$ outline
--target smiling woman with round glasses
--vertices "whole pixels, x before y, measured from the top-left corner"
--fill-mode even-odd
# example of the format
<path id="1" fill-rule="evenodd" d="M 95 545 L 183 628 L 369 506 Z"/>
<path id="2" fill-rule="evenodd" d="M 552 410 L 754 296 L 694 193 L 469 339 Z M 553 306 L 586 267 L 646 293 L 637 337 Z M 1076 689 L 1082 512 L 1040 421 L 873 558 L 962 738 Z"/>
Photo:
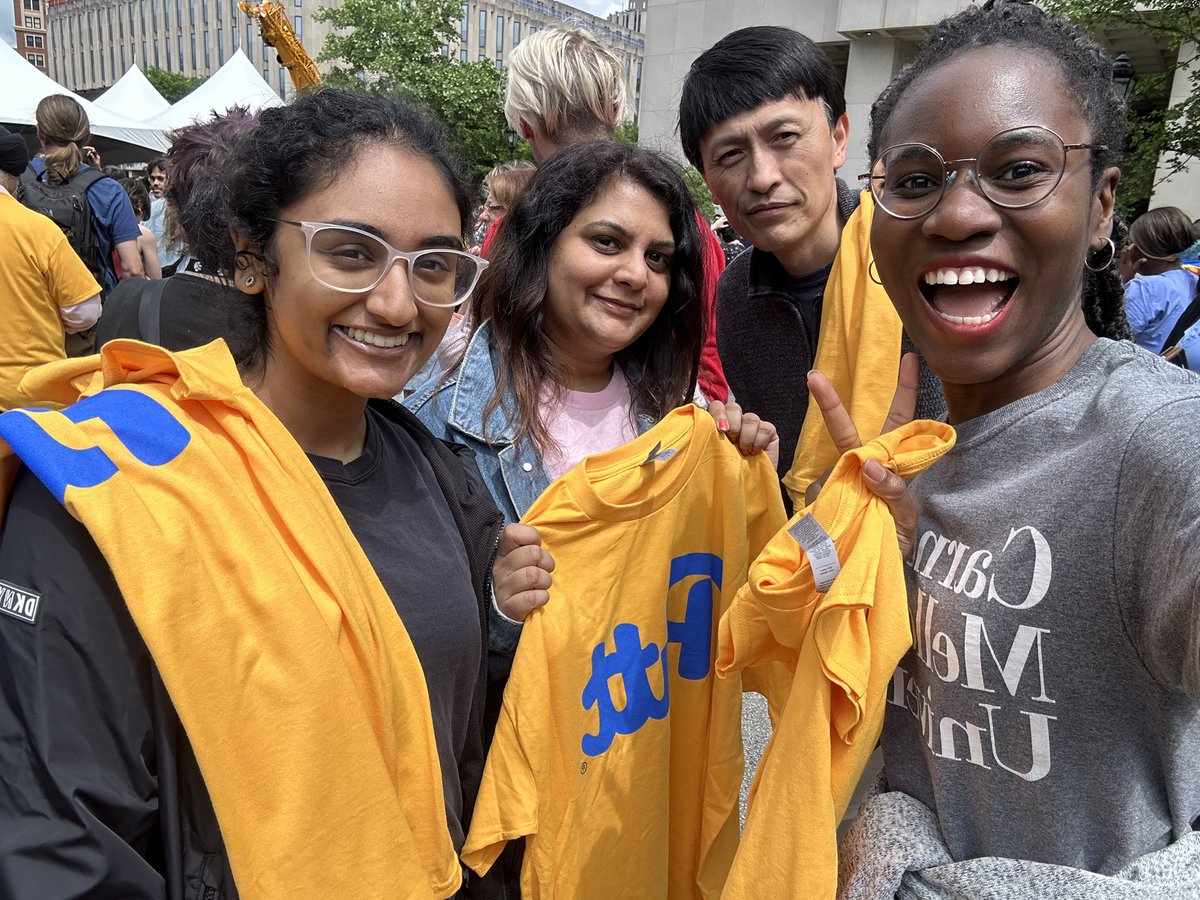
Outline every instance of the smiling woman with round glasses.
<path id="1" fill-rule="evenodd" d="M 470 198 L 443 128 L 409 106 L 374 96 L 325 90 L 262 113 L 260 126 L 243 139 L 230 183 L 235 272 L 247 316 L 237 366 L 222 341 L 179 353 L 129 341 L 111 341 L 102 355 L 40 376 L 36 386 L 68 406 L 64 414 L 0 418 L 0 432 L 21 460 L 0 538 L 0 580 L 20 587 L 21 629 L 0 628 L 0 758 L 10 790 L 0 792 L 0 894 L 7 896 L 485 897 L 503 895 L 505 870 L 464 887 L 458 858 L 483 770 L 489 610 L 528 608 L 523 586 L 538 583 L 552 563 L 538 547 L 517 547 L 467 453 L 441 442 L 391 398 L 424 363 L 486 263 L 462 251 Z"/>
<path id="2" fill-rule="evenodd" d="M 863 804 L 840 847 L 840 897 L 862 900 L 900 896 L 1032 896 L 1043 897 L 1200 896 L 1200 774 L 1200 437 L 1200 380 L 1129 344 L 1117 264 L 1125 230 L 1116 215 L 1117 149 L 1124 145 L 1125 109 L 1111 82 L 1112 60 L 1081 30 L 1020 0 L 993 0 L 944 20 L 873 106 L 869 143 L 874 162 L 869 178 L 878 208 L 870 237 L 877 272 L 917 349 L 943 385 L 956 446 L 906 486 L 892 473 L 876 492 L 889 501 L 905 548 L 913 644 L 889 684 L 883 740 L 884 781 Z M 827 380 L 813 375 L 812 389 L 834 433 L 854 431 Z"/>

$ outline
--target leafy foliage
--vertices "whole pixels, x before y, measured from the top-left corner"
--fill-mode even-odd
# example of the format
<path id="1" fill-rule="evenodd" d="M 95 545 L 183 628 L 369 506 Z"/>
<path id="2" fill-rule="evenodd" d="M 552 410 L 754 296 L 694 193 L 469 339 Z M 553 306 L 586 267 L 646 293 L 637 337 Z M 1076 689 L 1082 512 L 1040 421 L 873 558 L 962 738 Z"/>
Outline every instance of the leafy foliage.
<path id="1" fill-rule="evenodd" d="M 675 158 L 675 164 L 688 189 L 696 208 L 709 222 L 715 218 L 715 205 L 710 191 L 699 171 Z M 630 146 L 637 146 L 639 142 L 639 130 L 636 121 L 629 121 L 619 126 L 615 133 L 615 139 Z"/>
<path id="2" fill-rule="evenodd" d="M 146 78 L 154 87 L 168 102 L 173 104 L 191 92 L 206 80 L 204 77 L 196 77 L 183 75 L 152 66 L 147 66 L 145 70 Z"/>
<path id="3" fill-rule="evenodd" d="M 1123 216 L 1133 217 L 1145 209 L 1156 183 L 1156 169 L 1162 157 L 1164 179 L 1186 172 L 1200 155 L 1200 5 L 1194 0 L 1157 0 L 1148 6 L 1133 0 L 1041 0 L 1047 9 L 1071 19 L 1092 32 L 1108 28 L 1134 28 L 1164 45 L 1175 64 L 1162 73 L 1138 73 L 1130 101 L 1130 132 L 1122 167 L 1123 177 L 1118 202 Z M 1169 97 L 1176 71 L 1186 70 L 1189 89 L 1184 99 L 1163 108 L 1162 97 Z"/>
<path id="4" fill-rule="evenodd" d="M 340 6 L 319 8 L 315 18 L 331 24 L 337 30 L 326 41 L 319 60 L 339 63 L 325 80 L 340 87 L 408 95 L 429 107 L 455 135 L 476 180 L 508 156 L 502 100 L 503 86 L 501 70 L 491 61 L 459 62 L 442 55 L 441 48 L 457 39 L 461 4 L 452 0 L 346 0 Z"/>

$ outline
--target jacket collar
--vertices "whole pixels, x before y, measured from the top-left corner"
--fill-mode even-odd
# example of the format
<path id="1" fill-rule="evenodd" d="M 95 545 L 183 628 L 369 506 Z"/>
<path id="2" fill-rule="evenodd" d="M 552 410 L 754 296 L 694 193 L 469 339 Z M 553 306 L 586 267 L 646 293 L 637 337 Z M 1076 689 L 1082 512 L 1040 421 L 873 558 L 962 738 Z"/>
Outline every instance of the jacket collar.
<path id="1" fill-rule="evenodd" d="M 485 423 L 484 412 L 496 387 L 496 372 L 500 364 L 499 351 L 491 346 L 490 320 L 483 322 L 471 337 L 459 366 L 448 418 L 451 427 L 477 440 L 497 447 L 510 445 L 515 441 L 517 427 L 514 416 L 507 415 L 505 410 L 516 410 L 516 397 L 511 388 L 507 390 L 500 405 L 493 411 Z"/>

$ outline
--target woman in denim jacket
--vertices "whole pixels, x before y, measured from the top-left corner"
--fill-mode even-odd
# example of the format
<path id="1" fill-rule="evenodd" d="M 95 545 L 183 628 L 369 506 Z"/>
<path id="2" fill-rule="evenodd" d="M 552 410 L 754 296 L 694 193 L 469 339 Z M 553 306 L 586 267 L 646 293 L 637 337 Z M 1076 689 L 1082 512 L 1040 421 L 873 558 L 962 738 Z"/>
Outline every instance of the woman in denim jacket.
<path id="1" fill-rule="evenodd" d="M 701 245 L 690 194 L 671 164 L 655 152 L 598 140 L 561 150 L 547 160 L 503 221 L 490 262 L 471 303 L 470 320 L 480 323 L 457 362 L 408 397 L 405 402 L 434 433 L 472 448 L 490 491 L 508 521 L 517 521 L 551 481 L 587 455 L 612 449 L 646 431 L 674 408 L 693 400 L 703 336 Z M 731 405 L 712 404 L 719 426 L 749 454 L 777 446 L 774 427 Z"/>

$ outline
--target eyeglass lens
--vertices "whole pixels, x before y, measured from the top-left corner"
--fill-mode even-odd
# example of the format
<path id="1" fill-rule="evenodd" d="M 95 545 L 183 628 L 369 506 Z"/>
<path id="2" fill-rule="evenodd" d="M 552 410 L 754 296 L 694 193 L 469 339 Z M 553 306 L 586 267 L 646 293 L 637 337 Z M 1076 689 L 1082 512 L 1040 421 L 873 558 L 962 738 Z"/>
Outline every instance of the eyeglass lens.
<path id="1" fill-rule="evenodd" d="M 331 288 L 351 291 L 364 291 L 372 288 L 382 280 L 390 256 L 388 244 L 365 233 L 336 227 L 322 227 L 312 231 L 309 258 L 314 277 Z M 454 306 L 464 299 L 476 280 L 477 263 L 470 257 L 450 251 L 428 250 L 418 253 L 409 266 L 411 288 L 418 300 L 432 306 Z"/>
<path id="2" fill-rule="evenodd" d="M 948 175 L 941 156 L 931 148 L 921 144 L 901 144 L 885 150 L 872 167 L 871 182 L 876 199 L 889 213 L 902 218 L 914 218 L 929 212 L 936 206 L 959 172 L 958 166 L 973 163 L 974 180 L 984 195 L 996 205 L 1008 208 L 1019 208 L 1032 205 L 1046 198 L 1061 180 L 1066 156 L 1063 142 L 1055 133 L 1041 127 L 1026 127 L 1003 132 L 995 136 L 982 148 L 976 160 L 953 161 L 954 171 Z"/>

